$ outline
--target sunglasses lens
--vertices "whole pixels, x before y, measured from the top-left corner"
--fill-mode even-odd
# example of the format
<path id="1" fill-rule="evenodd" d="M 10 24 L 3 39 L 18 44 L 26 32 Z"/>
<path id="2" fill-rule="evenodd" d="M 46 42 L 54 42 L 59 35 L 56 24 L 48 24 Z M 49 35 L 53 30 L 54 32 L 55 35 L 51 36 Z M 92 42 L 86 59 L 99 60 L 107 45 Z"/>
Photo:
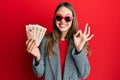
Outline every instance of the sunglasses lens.
<path id="1" fill-rule="evenodd" d="M 71 20 L 71 18 L 70 17 L 66 17 L 65 20 L 66 22 L 70 22 Z"/>
<path id="2" fill-rule="evenodd" d="M 60 16 L 56 16 L 56 20 L 61 21 L 62 19 L 62 17 Z"/>

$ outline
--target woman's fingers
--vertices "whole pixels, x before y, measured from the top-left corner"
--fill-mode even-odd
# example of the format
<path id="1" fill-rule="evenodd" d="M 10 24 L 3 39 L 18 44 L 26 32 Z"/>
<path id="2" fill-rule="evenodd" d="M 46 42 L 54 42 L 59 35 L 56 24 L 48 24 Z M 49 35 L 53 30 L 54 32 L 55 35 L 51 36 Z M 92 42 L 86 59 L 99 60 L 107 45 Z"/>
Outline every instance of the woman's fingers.
<path id="1" fill-rule="evenodd" d="M 31 45 L 28 51 L 30 53 L 33 49 L 35 46 L 35 40 Z"/>
<path id="2" fill-rule="evenodd" d="M 89 42 L 90 38 L 91 40 L 94 35 L 93 33 L 88 39 L 87 37 L 87 42 L 88 40 Z"/>
<path id="3" fill-rule="evenodd" d="M 82 35 L 82 31 L 80 30 L 79 29 L 75 35 L 74 33 L 74 37 L 78 37 L 78 36 Z"/>
<path id="4" fill-rule="evenodd" d="M 84 36 L 85 35 L 88 37 L 90 34 L 90 27 L 87 22 L 86 24 L 84 32 Z"/>
<path id="5" fill-rule="evenodd" d="M 30 43 L 31 38 L 29 38 L 26 42 L 26 46 L 28 46 L 29 41 Z"/>
<path id="6" fill-rule="evenodd" d="M 83 34 L 81 30 L 76 31 L 78 32 L 72 36 L 77 37 L 82 38 L 86 41 L 90 40 L 94 35 L 95 34 L 90 35 L 90 25 L 89 27 L 87 22 L 85 28 L 84 32 Z"/>
<path id="7" fill-rule="evenodd" d="M 88 38 L 90 35 L 90 25 L 88 28 L 88 33 L 86 35 Z"/>
<path id="8" fill-rule="evenodd" d="M 87 32 L 88 24 L 87 22 L 84 30 L 84 34 L 88 33 Z"/>
<path id="9" fill-rule="evenodd" d="M 27 46 L 27 51 L 29 51 L 30 50 L 32 45 L 34 44 L 35 40 L 31 39 L 30 40 Z"/>

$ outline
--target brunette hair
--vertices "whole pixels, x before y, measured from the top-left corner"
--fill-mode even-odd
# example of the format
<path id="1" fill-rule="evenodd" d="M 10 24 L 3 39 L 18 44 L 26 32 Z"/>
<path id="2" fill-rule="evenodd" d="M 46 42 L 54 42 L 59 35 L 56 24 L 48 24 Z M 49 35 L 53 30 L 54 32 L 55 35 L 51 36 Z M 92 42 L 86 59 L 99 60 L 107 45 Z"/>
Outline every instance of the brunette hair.
<path id="1" fill-rule="evenodd" d="M 61 33 L 57 27 L 55 22 L 56 20 L 54 16 L 53 20 L 53 32 L 50 33 L 46 35 L 46 39 L 48 39 L 46 41 L 45 50 L 48 56 L 50 56 L 52 54 L 56 54 L 56 52 L 54 52 L 53 48 L 54 44 L 58 42 L 60 40 L 61 34 Z M 76 33 L 78 28 L 78 24 L 75 11 L 71 5 L 67 2 L 63 2 L 59 4 L 56 9 L 54 13 L 54 15 L 55 15 L 58 10 L 62 7 L 65 7 L 69 9 L 70 10 L 71 10 L 73 18 L 71 27 L 70 28 L 67 33 L 66 37 L 65 38 L 67 41 L 72 40 L 73 40 L 73 34 L 75 34 Z M 84 49 L 86 53 L 86 55 L 89 55 L 90 51 L 88 44 L 87 42 L 84 47 L 86 49 Z"/>

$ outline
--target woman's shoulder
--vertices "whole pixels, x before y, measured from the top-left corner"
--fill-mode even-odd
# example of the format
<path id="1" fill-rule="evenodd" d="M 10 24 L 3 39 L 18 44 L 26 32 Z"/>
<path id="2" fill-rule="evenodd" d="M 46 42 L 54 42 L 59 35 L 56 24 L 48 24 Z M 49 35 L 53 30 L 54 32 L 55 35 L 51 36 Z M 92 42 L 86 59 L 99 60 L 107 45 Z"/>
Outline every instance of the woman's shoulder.
<path id="1" fill-rule="evenodd" d="M 52 38 L 52 32 L 47 34 L 44 36 L 45 41 L 46 40 L 50 40 L 48 39 Z"/>
<path id="2" fill-rule="evenodd" d="M 44 36 L 47 38 L 51 37 L 52 36 L 52 32 L 48 33 Z"/>
<path id="3" fill-rule="evenodd" d="M 46 42 L 46 40 L 52 37 L 52 33 L 49 33 L 45 35 L 44 36 L 42 40 L 42 41 Z"/>

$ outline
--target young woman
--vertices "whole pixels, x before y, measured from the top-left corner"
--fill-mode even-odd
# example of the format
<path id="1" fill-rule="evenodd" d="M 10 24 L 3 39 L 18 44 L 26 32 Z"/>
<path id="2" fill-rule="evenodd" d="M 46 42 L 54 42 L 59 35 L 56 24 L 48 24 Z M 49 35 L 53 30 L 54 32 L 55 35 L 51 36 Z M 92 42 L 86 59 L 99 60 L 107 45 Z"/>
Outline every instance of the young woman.
<path id="1" fill-rule="evenodd" d="M 89 56 L 90 50 L 87 42 L 94 36 L 94 34 L 90 35 L 90 27 L 88 26 L 88 22 L 86 25 L 83 34 L 81 30 L 77 30 L 78 25 L 77 24 L 77 20 L 75 12 L 73 8 L 69 3 L 66 2 L 60 3 L 56 9 L 54 14 L 53 25 L 53 32 L 46 35 L 43 39 L 40 46 L 40 50 L 37 46 L 36 47 L 35 40 L 31 39 L 29 39 L 26 41 L 27 51 L 35 57 L 33 61 L 33 70 L 35 74 L 39 77 L 40 77 L 44 76 L 45 78 L 43 79 L 48 80 L 80 80 L 82 77 L 83 79 L 85 78 L 89 75 L 90 71 L 90 66 L 87 57 L 88 54 Z"/>

